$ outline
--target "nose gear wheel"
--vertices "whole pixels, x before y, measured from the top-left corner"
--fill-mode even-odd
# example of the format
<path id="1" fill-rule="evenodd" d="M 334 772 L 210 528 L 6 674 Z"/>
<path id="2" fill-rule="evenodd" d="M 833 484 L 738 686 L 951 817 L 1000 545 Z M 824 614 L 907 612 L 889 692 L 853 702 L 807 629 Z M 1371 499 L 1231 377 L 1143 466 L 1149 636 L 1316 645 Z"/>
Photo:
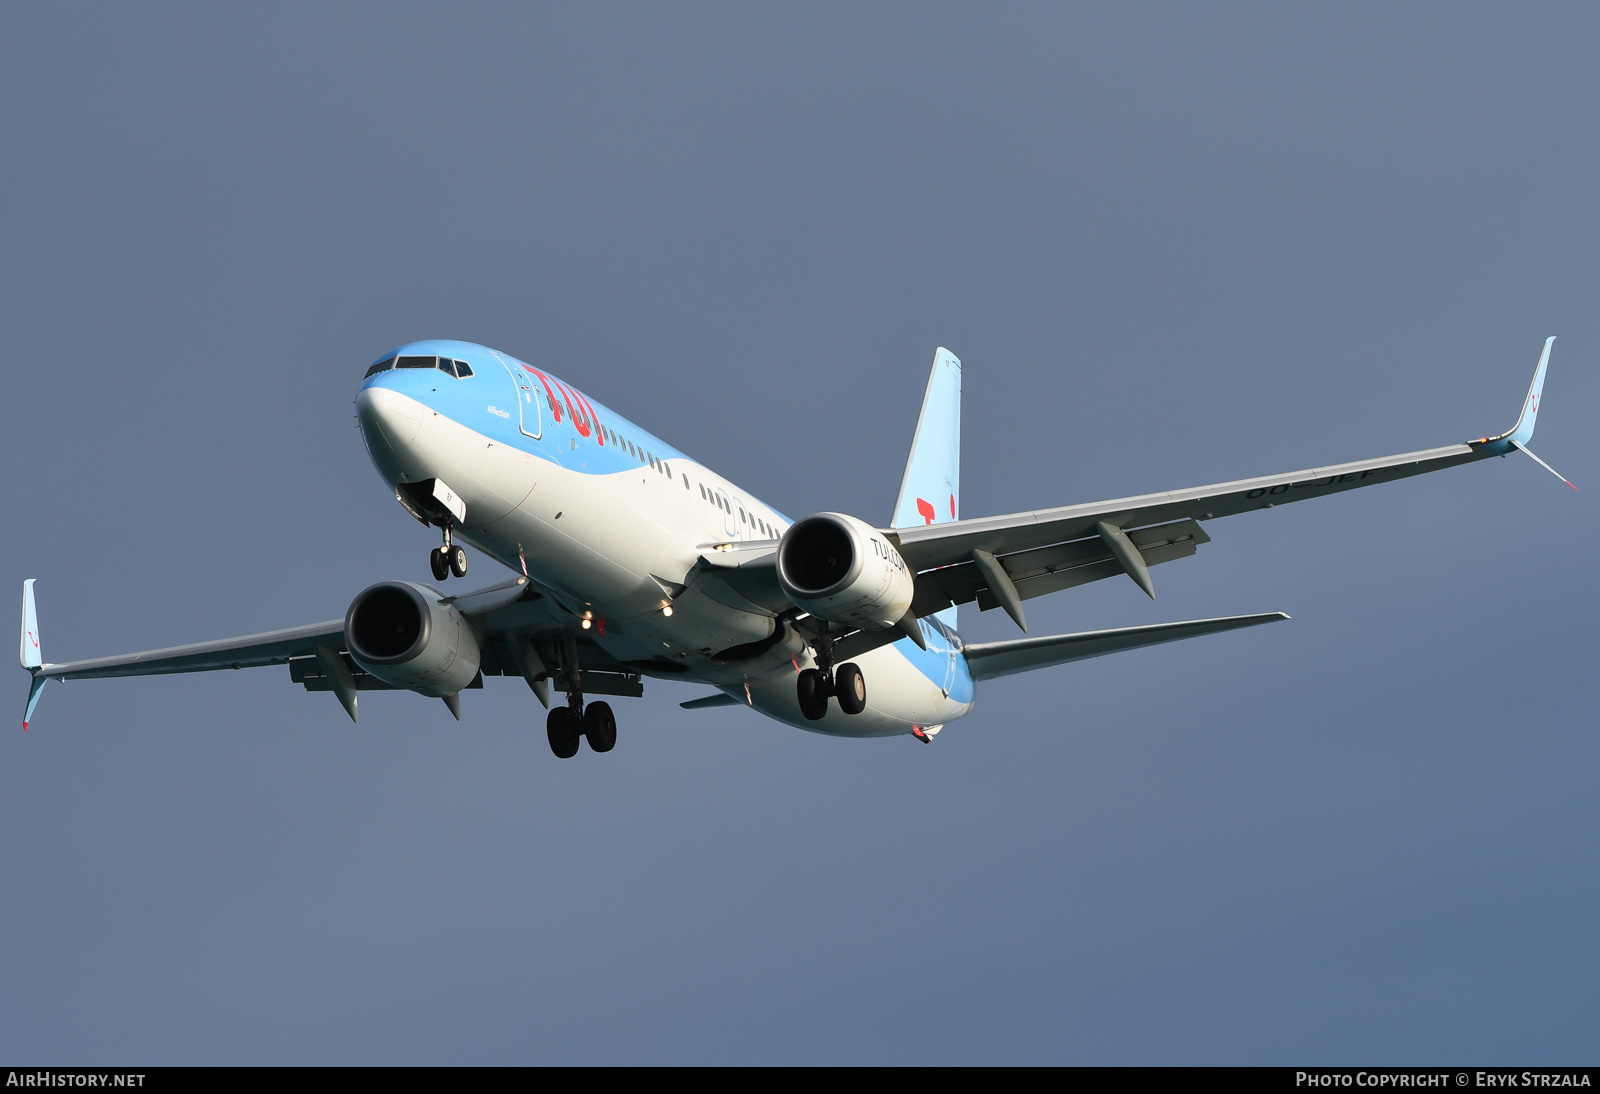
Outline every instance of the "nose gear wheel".
<path id="1" fill-rule="evenodd" d="M 459 578 L 466 576 L 468 564 L 466 553 L 463 547 L 452 542 L 451 529 L 447 524 L 443 529 L 444 544 L 430 552 L 429 559 L 430 569 L 436 581 L 442 581 L 453 575 Z"/>

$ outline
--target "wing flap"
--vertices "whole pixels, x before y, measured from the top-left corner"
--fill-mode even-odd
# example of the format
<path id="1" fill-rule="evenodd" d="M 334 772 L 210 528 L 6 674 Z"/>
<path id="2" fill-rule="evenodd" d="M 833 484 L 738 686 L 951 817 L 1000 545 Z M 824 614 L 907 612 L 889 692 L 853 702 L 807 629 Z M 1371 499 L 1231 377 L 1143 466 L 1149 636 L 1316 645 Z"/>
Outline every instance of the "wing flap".
<path id="1" fill-rule="evenodd" d="M 1095 631 L 968 645 L 962 650 L 974 680 L 984 680 L 1134 649 L 1289 619 L 1286 613 L 1273 612 Z"/>
<path id="2" fill-rule="evenodd" d="M 999 560 L 1023 600 L 1123 574 L 1123 568 L 1100 536 L 1095 536 L 1001 556 Z M 984 612 L 1000 605 L 973 562 L 967 561 L 919 574 L 912 611 L 920 618 L 949 606 L 976 601 Z M 1197 546 L 1211 540 L 1195 520 L 1185 520 L 1135 530 L 1127 534 L 1149 566 L 1194 555 Z"/>

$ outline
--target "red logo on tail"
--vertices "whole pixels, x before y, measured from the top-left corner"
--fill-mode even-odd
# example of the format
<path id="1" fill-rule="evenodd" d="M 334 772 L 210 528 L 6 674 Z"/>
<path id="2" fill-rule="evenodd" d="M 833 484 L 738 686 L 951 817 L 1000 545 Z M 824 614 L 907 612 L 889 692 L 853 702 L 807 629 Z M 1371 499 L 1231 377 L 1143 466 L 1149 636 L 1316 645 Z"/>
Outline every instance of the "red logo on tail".
<path id="1" fill-rule="evenodd" d="M 932 504 L 923 499 L 917 498 L 917 508 L 920 515 L 924 517 L 926 524 L 931 525 L 934 521 L 936 517 L 936 513 Z"/>

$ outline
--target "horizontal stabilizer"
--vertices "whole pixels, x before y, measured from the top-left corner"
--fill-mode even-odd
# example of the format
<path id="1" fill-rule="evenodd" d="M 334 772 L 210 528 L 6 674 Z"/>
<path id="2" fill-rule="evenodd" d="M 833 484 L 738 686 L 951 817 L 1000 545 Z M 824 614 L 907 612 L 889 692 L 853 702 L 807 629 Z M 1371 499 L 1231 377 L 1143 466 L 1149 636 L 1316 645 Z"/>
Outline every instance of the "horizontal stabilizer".
<path id="1" fill-rule="evenodd" d="M 974 680 L 984 680 L 1148 646 L 1289 619 L 1286 613 L 1272 612 L 1059 635 L 965 645 L 963 652 Z"/>
<path id="2" fill-rule="evenodd" d="M 680 703 L 681 708 L 691 710 L 696 710 L 732 706 L 744 706 L 743 702 L 735 697 L 720 693 Z"/>

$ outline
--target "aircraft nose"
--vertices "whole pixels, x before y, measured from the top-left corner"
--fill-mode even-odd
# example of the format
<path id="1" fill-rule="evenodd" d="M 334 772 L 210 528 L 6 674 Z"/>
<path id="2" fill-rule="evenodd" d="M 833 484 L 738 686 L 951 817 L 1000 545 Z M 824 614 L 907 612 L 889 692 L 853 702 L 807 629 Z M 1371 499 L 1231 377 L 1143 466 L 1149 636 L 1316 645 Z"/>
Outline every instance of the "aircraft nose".
<path id="1" fill-rule="evenodd" d="M 422 407 L 413 400 L 385 387 L 368 387 L 359 392 L 356 401 L 358 421 L 369 446 L 375 448 L 385 448 L 397 454 L 403 451 L 414 441 L 421 425 Z"/>

